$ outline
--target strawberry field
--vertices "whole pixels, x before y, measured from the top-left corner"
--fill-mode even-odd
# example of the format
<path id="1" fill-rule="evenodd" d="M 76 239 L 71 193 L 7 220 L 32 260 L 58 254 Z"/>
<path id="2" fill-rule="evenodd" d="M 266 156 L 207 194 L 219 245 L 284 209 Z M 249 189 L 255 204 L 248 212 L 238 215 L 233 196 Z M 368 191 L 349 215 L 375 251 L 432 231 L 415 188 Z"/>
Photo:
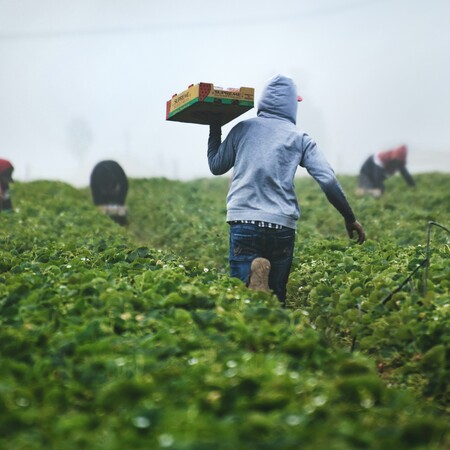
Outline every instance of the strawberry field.
<path id="1" fill-rule="evenodd" d="M 130 225 L 121 228 L 93 206 L 88 189 L 76 189 L 64 183 L 44 181 L 13 184 L 14 214 L 0 212 L 0 448 L 9 450 L 66 449 L 113 450 L 138 449 L 208 450 L 331 449 L 403 449 L 442 450 L 450 447 L 449 407 L 450 353 L 450 174 L 416 174 L 417 187 L 409 190 L 398 176 L 388 180 L 386 194 L 380 199 L 355 197 L 356 177 L 340 177 L 359 221 L 364 225 L 368 238 L 362 246 L 348 240 L 341 216 L 330 206 L 313 179 L 300 177 L 296 183 L 302 212 L 288 291 L 287 308 L 282 310 L 273 296 L 248 290 L 240 281 L 227 276 L 228 229 L 225 220 L 225 198 L 229 180 L 225 177 L 184 182 L 161 179 L 131 179 L 128 201 Z"/>

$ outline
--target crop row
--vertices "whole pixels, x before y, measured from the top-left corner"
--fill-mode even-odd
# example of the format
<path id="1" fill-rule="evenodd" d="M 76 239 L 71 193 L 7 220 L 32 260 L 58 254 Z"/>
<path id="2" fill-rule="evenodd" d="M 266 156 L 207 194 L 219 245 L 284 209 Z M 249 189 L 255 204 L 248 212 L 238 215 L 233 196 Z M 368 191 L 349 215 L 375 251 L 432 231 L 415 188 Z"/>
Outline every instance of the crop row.
<path id="1" fill-rule="evenodd" d="M 0 242 L 2 253 L 0 272 L 0 381 L 0 447 L 13 450 L 46 448 L 89 449 L 157 448 L 186 449 L 350 449 L 355 448 L 444 449 L 450 444 L 447 422 L 448 337 L 448 241 L 440 235 L 434 239 L 427 297 L 421 296 L 421 284 L 416 280 L 384 305 L 380 303 L 422 257 L 422 249 L 404 242 L 406 237 L 389 235 L 385 241 L 370 240 L 362 246 L 349 245 L 346 239 L 334 236 L 338 221 L 330 220 L 328 232 L 315 225 L 325 213 L 319 193 L 312 188 L 306 198 L 304 232 L 299 231 L 295 262 L 289 286 L 289 308 L 282 310 L 272 296 L 247 290 L 242 283 L 226 275 L 226 226 L 223 222 L 225 184 L 222 180 L 182 183 L 165 180 L 132 180 L 130 195 L 131 227 L 122 229 L 92 207 L 87 192 L 54 182 L 17 183 L 14 193 L 18 212 L 1 215 Z M 173 198 L 169 209 L 164 199 Z M 310 189 L 308 181 L 300 187 Z"/>

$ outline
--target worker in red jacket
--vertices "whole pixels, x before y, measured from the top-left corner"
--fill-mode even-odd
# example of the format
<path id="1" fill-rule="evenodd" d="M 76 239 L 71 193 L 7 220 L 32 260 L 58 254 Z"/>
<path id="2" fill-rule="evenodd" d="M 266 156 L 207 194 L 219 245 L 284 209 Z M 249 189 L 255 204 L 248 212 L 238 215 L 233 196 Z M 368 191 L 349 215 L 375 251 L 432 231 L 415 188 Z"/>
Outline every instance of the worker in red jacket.
<path id="1" fill-rule="evenodd" d="M 4 159 L 0 159 L 0 211 L 4 210 L 7 211 L 12 211 L 13 208 L 12 205 L 10 194 L 9 184 L 13 182 L 12 175 L 14 168 L 9 161 Z"/>
<path id="2" fill-rule="evenodd" d="M 404 144 L 389 151 L 380 152 L 370 156 L 364 163 L 361 168 L 359 176 L 359 185 L 357 193 L 361 195 L 366 194 L 370 194 L 376 197 L 380 197 L 383 193 L 385 189 L 384 182 L 387 178 L 399 172 L 409 186 L 414 187 L 415 183 L 412 177 L 406 168 L 407 148 Z"/>

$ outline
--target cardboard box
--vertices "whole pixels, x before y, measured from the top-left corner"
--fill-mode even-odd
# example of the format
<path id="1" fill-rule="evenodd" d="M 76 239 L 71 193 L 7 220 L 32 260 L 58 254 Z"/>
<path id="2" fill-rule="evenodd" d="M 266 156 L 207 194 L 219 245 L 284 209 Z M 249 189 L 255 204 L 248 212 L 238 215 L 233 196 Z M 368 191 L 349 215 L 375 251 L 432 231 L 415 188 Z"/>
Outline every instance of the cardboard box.
<path id="1" fill-rule="evenodd" d="M 210 83 L 201 83 L 194 85 L 190 85 L 188 89 L 179 94 L 172 95 L 171 100 L 167 101 L 166 110 L 166 120 L 202 124 L 209 124 L 214 121 L 220 121 L 222 126 L 254 107 L 254 88 L 244 87 L 237 89 L 231 88 L 225 89 L 217 87 Z"/>

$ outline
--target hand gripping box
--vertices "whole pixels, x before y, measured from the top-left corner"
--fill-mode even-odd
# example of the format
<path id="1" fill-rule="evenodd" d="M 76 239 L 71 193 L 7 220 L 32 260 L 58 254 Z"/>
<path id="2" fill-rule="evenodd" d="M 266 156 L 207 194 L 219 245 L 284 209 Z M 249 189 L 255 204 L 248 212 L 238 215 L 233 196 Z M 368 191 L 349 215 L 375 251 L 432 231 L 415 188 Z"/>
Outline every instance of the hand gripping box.
<path id="1" fill-rule="evenodd" d="M 201 83 L 194 85 L 190 85 L 188 89 L 179 94 L 175 94 L 167 103 L 166 108 L 166 120 L 202 124 L 209 124 L 213 122 L 219 122 L 222 126 L 254 107 L 254 88 L 242 87 L 238 89 L 232 88 L 225 89 L 217 87 L 210 83 Z"/>

